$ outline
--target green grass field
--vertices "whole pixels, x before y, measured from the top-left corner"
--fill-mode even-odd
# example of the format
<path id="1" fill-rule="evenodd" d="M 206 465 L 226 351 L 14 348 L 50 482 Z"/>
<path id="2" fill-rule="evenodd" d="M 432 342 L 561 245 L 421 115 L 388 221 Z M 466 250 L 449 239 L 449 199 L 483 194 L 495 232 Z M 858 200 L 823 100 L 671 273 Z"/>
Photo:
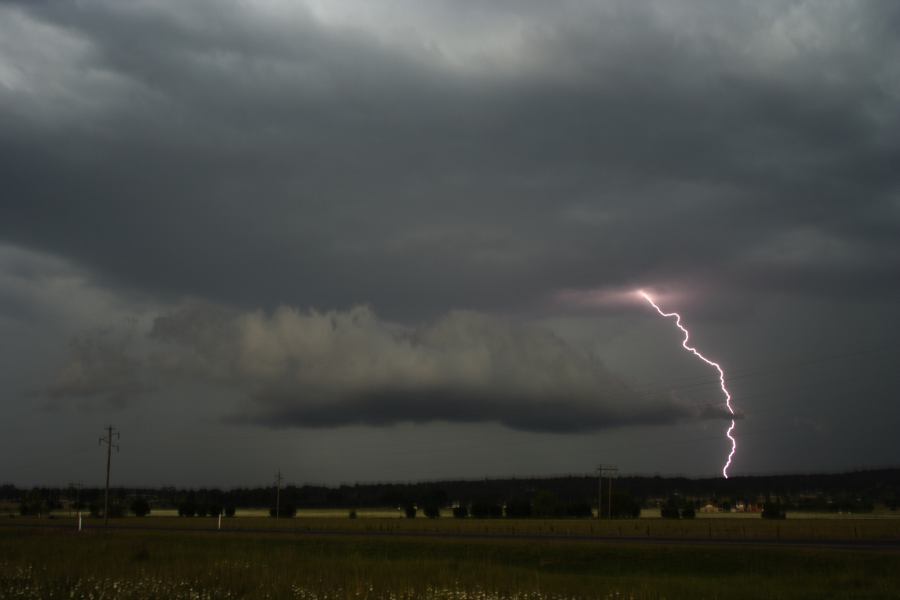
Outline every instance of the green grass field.
<path id="1" fill-rule="evenodd" d="M 79 534 L 71 530 L 12 527 L 0 528 L 0 598 L 208 598 L 403 599 L 422 598 L 556 600 L 571 598 L 897 598 L 900 594 L 900 552 L 893 550 L 860 550 L 720 545 L 697 546 L 656 543 L 500 539 L 367 537 L 361 528 L 358 536 L 326 537 L 257 533 L 179 531 L 89 530 Z M 556 527 L 558 522 L 484 522 L 472 526 Z M 449 527 L 453 521 L 421 521 L 422 526 Z M 410 527 L 419 521 L 390 520 Z M 319 519 L 317 524 L 340 523 L 335 519 Z M 202 520 L 170 519 L 182 523 Z M 243 523 L 264 519 L 235 519 Z M 359 520 L 342 524 L 358 527 Z M 823 527 L 835 521 L 821 521 Z"/>
<path id="2" fill-rule="evenodd" d="M 310 516 L 276 520 L 268 517 L 239 517 L 222 519 L 223 530 L 260 530 L 275 529 L 301 532 L 393 533 L 485 535 L 580 536 L 630 538 L 684 538 L 718 540 L 756 540 L 871 541 L 900 540 L 900 519 L 847 518 L 789 519 L 782 521 L 769 521 L 758 518 L 700 518 L 692 520 L 667 520 L 655 518 L 603 521 L 584 519 L 440 519 L 381 517 L 373 516 L 348 519 L 345 512 L 343 518 Z M 216 530 L 217 518 L 183 518 L 168 516 L 110 519 L 113 526 Z M 66 516 L 58 516 L 53 519 L 26 518 L 22 517 L 4 519 L 2 524 L 50 524 L 75 527 L 76 519 Z M 102 519 L 84 518 L 87 528 L 100 527 Z"/>

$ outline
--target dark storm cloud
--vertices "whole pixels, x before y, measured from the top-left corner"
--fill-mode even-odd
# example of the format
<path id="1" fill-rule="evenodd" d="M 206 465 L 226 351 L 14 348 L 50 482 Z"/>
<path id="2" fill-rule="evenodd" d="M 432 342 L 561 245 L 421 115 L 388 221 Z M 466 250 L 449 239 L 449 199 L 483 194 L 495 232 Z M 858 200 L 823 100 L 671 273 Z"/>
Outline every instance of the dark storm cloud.
<path id="1" fill-rule="evenodd" d="M 359 5 L 333 15 L 276 3 L 122 3 L 112 2 L 9 4 L 4 9 L 0 70 L 0 171 L 6 187 L 0 211 L 0 235 L 8 241 L 72 257 L 117 286 L 179 296 L 187 293 L 244 306 L 349 306 L 361 300 L 396 318 L 436 314 L 455 307 L 502 308 L 532 301 L 558 290 L 661 281 L 715 282 L 736 290 L 841 291 L 897 290 L 898 246 L 897 131 L 899 8 L 893 3 L 696 2 L 639 3 L 487 4 L 456 10 L 443 3 L 414 3 L 402 18 Z"/>
<path id="2" fill-rule="evenodd" d="M 688 420 L 724 418 L 724 412 L 633 391 L 592 356 L 542 328 L 470 312 L 453 312 L 415 330 L 378 319 L 370 309 L 357 307 L 349 311 L 305 312 L 283 307 L 270 314 L 235 311 L 208 304 L 194 303 L 157 317 L 144 344 L 114 346 L 83 340 L 73 347 L 72 357 L 47 395 L 52 398 L 105 396 L 134 393 L 138 381 L 153 380 L 171 389 L 181 382 L 198 383 L 239 392 L 245 396 L 239 411 L 228 416 L 231 422 L 260 424 L 273 427 L 331 427 L 358 424 L 381 426 L 405 422 L 499 423 L 514 429 L 555 433 L 588 431 L 631 425 L 659 425 Z"/>
<path id="3" fill-rule="evenodd" d="M 278 428 L 291 426 L 330 427 L 349 425 L 385 426 L 405 422 L 424 423 L 436 421 L 459 423 L 497 422 L 515 430 L 544 433 L 578 433 L 634 425 L 667 425 L 696 418 L 721 419 L 725 417 L 722 411 L 712 411 L 708 414 L 690 407 L 669 403 L 630 407 L 626 406 L 610 407 L 606 405 L 607 399 L 597 399 L 593 406 L 581 399 L 560 398 L 545 394 L 538 398 L 530 398 L 524 394 L 486 393 L 482 390 L 459 388 L 410 390 L 389 388 L 356 395 L 334 404 L 306 404 L 299 401 L 299 395 L 264 395 L 256 398 L 263 403 L 286 407 L 273 409 L 260 413 L 249 413 L 231 417 L 230 421 L 238 423 L 256 423 Z"/>

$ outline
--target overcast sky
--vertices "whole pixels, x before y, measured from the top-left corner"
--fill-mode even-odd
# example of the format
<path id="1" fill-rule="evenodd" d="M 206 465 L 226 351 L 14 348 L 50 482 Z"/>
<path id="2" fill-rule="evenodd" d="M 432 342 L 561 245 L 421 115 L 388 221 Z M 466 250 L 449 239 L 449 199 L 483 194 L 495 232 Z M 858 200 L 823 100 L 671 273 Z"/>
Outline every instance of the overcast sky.
<path id="1" fill-rule="evenodd" d="M 728 453 L 726 412 L 714 370 L 682 350 L 679 331 L 633 292 L 648 289 L 664 309 L 680 311 L 698 349 L 724 367 L 738 414 L 733 474 L 834 470 L 900 464 L 900 340 L 900 37 L 900 5 L 892 0 L 830 1 L 608 0 L 548 2 L 405 0 L 56 1 L 0 2 L 0 481 L 27 484 L 100 483 L 105 457 L 95 441 L 109 422 L 122 431 L 121 452 L 114 458 L 114 484 L 231 485 L 267 484 L 278 468 L 295 484 L 592 472 L 598 463 L 617 464 L 623 472 L 717 475 Z"/>

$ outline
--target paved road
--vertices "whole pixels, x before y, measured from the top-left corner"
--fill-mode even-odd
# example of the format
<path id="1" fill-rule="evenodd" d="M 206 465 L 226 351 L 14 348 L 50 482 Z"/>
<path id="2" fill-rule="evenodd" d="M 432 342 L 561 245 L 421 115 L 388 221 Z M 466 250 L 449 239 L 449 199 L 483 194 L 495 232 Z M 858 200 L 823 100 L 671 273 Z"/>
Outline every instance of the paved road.
<path id="1" fill-rule="evenodd" d="M 118 531 L 160 531 L 178 533 L 221 534 L 254 534 L 293 535 L 299 537 L 361 537 L 429 539 L 510 540 L 623 544 L 740 547 L 758 547 L 816 549 L 900 551 L 900 540 L 833 540 L 729 539 L 674 537 L 641 537 L 573 535 L 507 534 L 447 532 L 360 531 L 311 530 L 255 528 L 225 528 L 221 530 L 179 527 L 168 527 L 157 525 L 133 525 L 111 524 L 108 529 Z M 0 521 L 1 528 L 50 529 L 76 531 L 72 523 L 20 523 Z M 85 530 L 94 532 L 103 531 L 103 525 L 85 524 Z"/>

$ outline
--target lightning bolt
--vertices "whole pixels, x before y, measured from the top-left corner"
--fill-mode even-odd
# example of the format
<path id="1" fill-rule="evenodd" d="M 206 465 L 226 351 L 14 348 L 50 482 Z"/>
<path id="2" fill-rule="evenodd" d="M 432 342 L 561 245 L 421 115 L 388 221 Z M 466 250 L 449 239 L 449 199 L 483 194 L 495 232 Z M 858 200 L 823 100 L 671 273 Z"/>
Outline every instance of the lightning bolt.
<path id="1" fill-rule="evenodd" d="M 640 289 L 637 293 L 647 301 L 662 317 L 669 318 L 674 317 L 676 326 L 680 329 L 684 336 L 682 343 L 682 347 L 716 370 L 719 376 L 720 386 L 725 398 L 725 404 L 732 418 L 726 434 L 731 443 L 731 449 L 722 470 L 723 477 L 728 479 L 728 471 L 737 448 L 736 440 L 733 434 L 736 425 L 735 418 L 735 412 L 731 403 L 732 397 L 726 386 L 725 373 L 719 364 L 707 358 L 692 346 L 688 345 L 690 336 L 689 331 L 682 325 L 680 313 L 675 312 L 665 313 L 648 293 Z"/>

